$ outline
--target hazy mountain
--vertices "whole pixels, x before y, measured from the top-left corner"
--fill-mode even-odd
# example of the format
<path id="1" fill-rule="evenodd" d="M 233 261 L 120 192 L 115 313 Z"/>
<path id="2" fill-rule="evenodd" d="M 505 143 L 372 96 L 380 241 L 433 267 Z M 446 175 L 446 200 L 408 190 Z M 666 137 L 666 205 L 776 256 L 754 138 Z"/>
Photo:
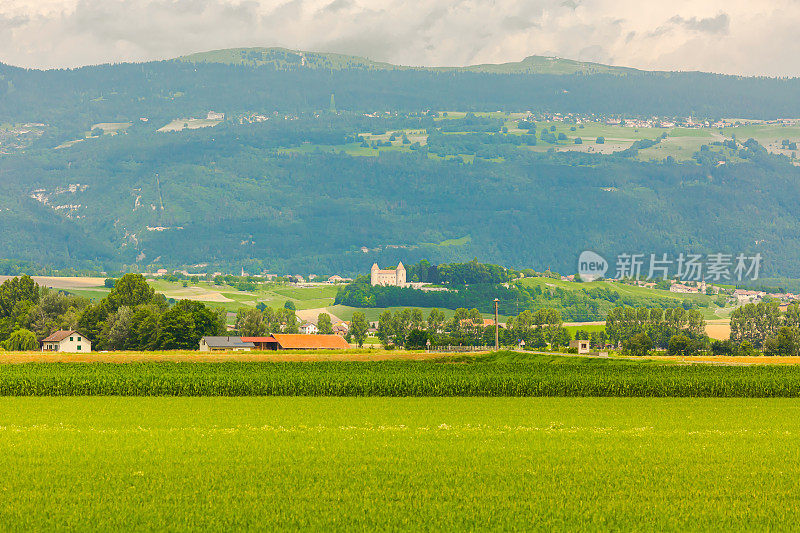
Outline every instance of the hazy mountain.
<path id="1" fill-rule="evenodd" d="M 518 63 L 451 68 L 398 67 L 354 57 L 276 49 L 236 49 L 202 53 L 167 61 L 42 71 L 0 66 L 0 257 L 26 259 L 58 266 L 209 263 L 225 266 L 356 273 L 376 260 L 384 263 L 428 257 L 434 260 L 480 259 L 521 267 L 571 269 L 580 250 L 663 252 L 765 252 L 765 267 L 774 274 L 799 275 L 800 171 L 785 156 L 770 155 L 757 144 L 716 135 L 701 143 L 674 146 L 674 156 L 639 161 L 635 153 L 612 155 L 548 152 L 582 134 L 562 127 L 566 140 L 549 139 L 543 131 L 503 133 L 504 126 L 516 127 L 518 115 L 444 121 L 435 111 L 551 112 L 625 116 L 772 117 L 800 116 L 800 80 L 732 77 L 698 73 L 655 73 L 532 56 Z M 422 132 L 429 145 L 400 142 L 405 132 Z M 385 142 L 393 131 L 401 132 L 390 149 L 375 146 L 378 133 Z"/>

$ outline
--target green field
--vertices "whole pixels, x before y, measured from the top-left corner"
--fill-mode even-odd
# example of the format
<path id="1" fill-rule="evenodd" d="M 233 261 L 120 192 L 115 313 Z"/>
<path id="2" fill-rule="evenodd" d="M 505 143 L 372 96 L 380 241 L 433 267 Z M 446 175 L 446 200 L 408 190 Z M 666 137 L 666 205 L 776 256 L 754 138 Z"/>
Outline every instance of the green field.
<path id="1" fill-rule="evenodd" d="M 714 302 L 717 296 L 709 296 L 702 294 L 692 294 L 674 293 L 667 291 L 615 282 L 605 281 L 598 281 L 582 283 L 576 283 L 541 277 L 533 277 L 520 280 L 518 284 L 529 287 L 538 286 L 553 290 L 557 288 L 575 291 L 586 289 L 597 288 L 607 289 L 618 294 L 622 297 L 636 298 L 637 306 L 648 303 L 651 308 L 655 302 L 665 302 L 678 307 L 685 301 L 693 302 L 702 306 L 697 309 L 705 319 L 717 319 L 726 317 L 730 313 L 730 308 L 720 308 Z M 599 303 L 602 311 L 607 312 L 612 308 L 622 304 L 622 301 L 614 302 L 602 300 Z"/>
<path id="2" fill-rule="evenodd" d="M 586 531 L 609 530 L 791 530 L 800 518 L 795 486 L 800 472 L 800 404 L 797 400 L 544 398 L 5 398 L 0 400 L 0 467 L 4 473 L 0 519 L 7 530 L 177 531 L 258 529 L 451 531 L 456 530 L 535 530 Z"/>
<path id="3" fill-rule="evenodd" d="M 578 125 L 556 121 L 536 121 L 538 132 L 552 128 L 554 135 L 564 134 L 566 139 L 553 144 L 539 140 L 537 145 L 524 148 L 536 152 L 546 152 L 552 149 L 559 151 L 573 151 L 608 154 L 627 149 L 637 140 L 654 140 L 666 133 L 668 137 L 654 146 L 640 150 L 636 158 L 641 161 L 661 161 L 668 157 L 681 161 L 689 161 L 702 146 L 734 138 L 741 142 L 753 137 L 771 152 L 785 155 L 796 159 L 797 151 L 781 150 L 780 142 L 784 139 L 800 142 L 800 127 L 784 127 L 773 125 L 761 124 L 733 127 L 721 130 L 708 127 L 700 128 L 670 127 L 672 128 L 622 126 L 591 122 Z M 299 153 L 306 154 L 318 151 L 343 153 L 353 156 L 377 156 L 383 151 L 409 151 L 408 145 L 403 145 L 399 136 L 389 147 L 361 147 L 359 143 L 332 145 L 304 144 L 298 147 L 280 150 L 286 153 Z M 525 134 L 529 132 L 518 128 L 519 121 L 527 117 L 525 113 L 475 112 L 476 116 L 503 119 L 509 134 Z M 427 143 L 427 132 L 418 130 L 395 130 L 407 133 L 410 142 Z M 438 117 L 437 122 L 464 118 L 468 113 L 461 111 L 448 111 L 446 116 Z M 714 147 L 715 151 L 723 153 L 729 161 L 739 161 L 736 152 L 723 148 Z M 390 132 L 380 135 L 361 133 L 367 141 L 388 140 Z M 459 159 L 469 163 L 475 160 L 475 154 L 448 155 L 446 159 Z M 604 137 L 605 144 L 596 144 L 597 137 Z M 429 158 L 443 159 L 434 153 L 428 153 Z M 450 132 L 446 135 L 462 135 L 464 132 Z M 576 138 L 582 138 L 582 144 L 575 144 Z"/>

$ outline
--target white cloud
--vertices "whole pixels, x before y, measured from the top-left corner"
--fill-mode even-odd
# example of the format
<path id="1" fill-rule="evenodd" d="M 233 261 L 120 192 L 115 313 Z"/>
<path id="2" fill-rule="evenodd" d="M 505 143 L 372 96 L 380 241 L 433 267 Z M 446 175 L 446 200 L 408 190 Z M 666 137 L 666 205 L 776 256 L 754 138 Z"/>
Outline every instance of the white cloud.
<path id="1" fill-rule="evenodd" d="M 0 61 L 24 66 L 47 67 L 168 58 L 197 51 L 238 46 L 274 46 L 345 53 L 408 65 L 462 65 L 478 63 L 516 61 L 532 54 L 550 55 L 650 69 L 702 70 L 731 73 L 775 75 L 800 75 L 800 41 L 795 36 L 800 20 L 800 3 L 793 0 L 777 0 L 755 3 L 750 0 L 677 0 L 670 2 L 645 0 L 154 0 L 4 0 L 0 5 Z"/>

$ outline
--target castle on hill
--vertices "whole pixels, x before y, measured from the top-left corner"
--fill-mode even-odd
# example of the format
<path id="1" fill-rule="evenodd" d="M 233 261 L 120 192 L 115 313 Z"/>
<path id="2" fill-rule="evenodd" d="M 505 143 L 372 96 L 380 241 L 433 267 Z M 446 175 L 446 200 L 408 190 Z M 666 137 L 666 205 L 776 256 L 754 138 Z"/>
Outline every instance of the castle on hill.
<path id="1" fill-rule="evenodd" d="M 406 279 L 406 270 L 401 261 L 395 269 L 380 269 L 377 263 L 374 263 L 371 269 L 371 285 L 394 286 L 403 287 L 407 286 Z"/>

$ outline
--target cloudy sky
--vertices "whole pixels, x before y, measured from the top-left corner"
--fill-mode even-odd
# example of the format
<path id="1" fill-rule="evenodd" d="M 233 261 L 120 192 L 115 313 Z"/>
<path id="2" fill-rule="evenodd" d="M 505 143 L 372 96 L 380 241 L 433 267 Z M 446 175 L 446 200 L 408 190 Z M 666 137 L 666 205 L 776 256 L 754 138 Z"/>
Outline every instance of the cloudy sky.
<path id="1" fill-rule="evenodd" d="M 548 55 L 650 69 L 695 70 L 754 75 L 800 76 L 800 0 L 785 0 L 426 0 L 0 0 L 0 62 L 29 67 L 69 67 L 89 64 L 169 58 L 188 53 L 219 48 L 250 46 L 279 46 L 305 50 L 339 52 L 407 65 L 449 66 L 493 62 L 517 61 L 528 55 Z"/>

